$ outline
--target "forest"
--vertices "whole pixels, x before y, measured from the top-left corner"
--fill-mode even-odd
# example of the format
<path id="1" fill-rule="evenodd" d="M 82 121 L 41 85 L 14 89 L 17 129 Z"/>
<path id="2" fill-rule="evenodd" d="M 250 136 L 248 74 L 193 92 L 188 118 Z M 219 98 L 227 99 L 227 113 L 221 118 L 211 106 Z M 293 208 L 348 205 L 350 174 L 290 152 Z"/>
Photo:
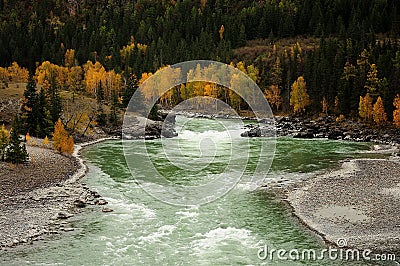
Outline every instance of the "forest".
<path id="1" fill-rule="evenodd" d="M 156 71 L 170 65 L 187 60 L 206 59 L 231 64 L 247 74 L 259 85 L 275 114 L 305 116 L 333 115 L 341 119 L 350 118 L 373 125 L 400 126 L 400 36 L 399 2 L 392 0 L 300 0 L 269 0 L 247 1 L 219 0 L 136 0 L 34 0 L 20 1 L 0 0 L 0 87 L 4 89 L 12 83 L 27 83 L 21 110 L 23 131 L 42 138 L 51 135 L 59 118 L 69 132 L 84 134 L 97 125 L 117 125 L 121 120 L 120 114 L 137 88 Z M 165 108 L 172 107 L 182 101 L 195 96 L 210 96 L 223 100 L 239 111 L 248 109 L 246 103 L 234 93 L 214 84 L 182 84 L 164 95 L 159 102 Z M 145 98 L 152 97 L 153 87 L 142 91 Z M 84 108 L 76 108 L 76 103 L 82 101 L 87 98 Z M 69 93 L 70 97 L 62 97 L 63 93 Z"/>

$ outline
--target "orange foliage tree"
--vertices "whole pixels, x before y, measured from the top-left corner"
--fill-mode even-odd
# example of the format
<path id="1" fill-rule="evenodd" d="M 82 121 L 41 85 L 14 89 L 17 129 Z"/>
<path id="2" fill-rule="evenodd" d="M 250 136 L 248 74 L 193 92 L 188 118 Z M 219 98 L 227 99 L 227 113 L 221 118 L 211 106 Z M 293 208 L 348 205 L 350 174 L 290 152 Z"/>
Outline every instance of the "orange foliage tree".
<path id="1" fill-rule="evenodd" d="M 152 76 L 152 74 L 151 72 L 147 73 L 146 72 L 141 74 L 143 75 L 139 81 L 139 84 L 144 95 L 147 100 L 151 99 L 151 98 L 155 97 L 156 94 L 154 93 L 155 91 L 155 84 L 152 83 L 154 82 L 146 82 L 145 85 L 143 85 L 146 80 L 150 77 Z"/>
<path id="2" fill-rule="evenodd" d="M 64 57 L 64 65 L 69 68 L 77 65 L 77 62 L 75 58 L 75 50 L 73 49 L 67 49 L 67 50 Z"/>
<path id="3" fill-rule="evenodd" d="M 28 70 L 24 68 L 22 68 L 15 62 L 13 62 L 10 66 L 6 68 L 0 67 L 0 81 L 7 82 L 28 82 L 28 78 L 29 74 Z"/>
<path id="4" fill-rule="evenodd" d="M 376 124 L 379 125 L 379 126 L 384 124 L 387 120 L 387 116 L 385 112 L 383 102 L 380 96 L 377 100 L 373 107 L 373 118 Z"/>
<path id="5" fill-rule="evenodd" d="M 393 104 L 395 107 L 396 108 L 393 113 L 393 121 L 396 126 L 396 127 L 400 128 L 400 96 L 398 93 L 394 100 Z"/>
<path id="6" fill-rule="evenodd" d="M 265 96 L 267 100 L 271 106 L 275 106 L 276 110 L 277 111 L 278 111 L 282 103 L 281 91 L 278 85 L 270 85 L 269 88 L 264 91 L 265 95 Z"/>
<path id="7" fill-rule="evenodd" d="M 0 157 L 1 161 L 4 161 L 5 157 L 5 155 L 6 149 L 9 143 L 10 138 L 10 134 L 8 130 L 5 128 L 4 123 L 0 129 Z"/>
<path id="8" fill-rule="evenodd" d="M 359 109 L 359 115 L 363 120 L 364 121 L 371 121 L 373 117 L 373 112 L 372 99 L 369 94 L 368 92 L 365 97 L 360 96 Z"/>
<path id="9" fill-rule="evenodd" d="M 54 149 L 55 149 L 61 153 L 63 153 L 72 154 L 74 149 L 74 143 L 72 138 L 65 129 L 63 124 L 62 123 L 61 119 L 59 119 L 56 124 L 54 128 L 54 131 L 52 141 L 53 139 L 53 145 Z"/>
<path id="10" fill-rule="evenodd" d="M 321 102 L 322 109 L 322 113 L 326 114 L 327 116 L 328 112 L 328 103 L 325 97 L 323 97 L 323 100 Z"/>
<path id="11" fill-rule="evenodd" d="M 28 70 L 24 68 L 22 68 L 15 62 L 14 62 L 7 68 L 9 75 L 9 77 L 12 82 L 28 82 L 28 78 L 29 74 Z"/>
<path id="12" fill-rule="evenodd" d="M 96 95 L 98 86 L 99 86 L 101 80 L 102 85 L 106 83 L 106 71 L 105 69 L 100 62 L 95 62 L 95 64 L 94 65 L 91 61 L 87 61 L 87 63 L 83 66 L 85 74 L 84 75 L 84 82 L 86 87 L 86 91 L 90 94 L 92 95 Z"/>

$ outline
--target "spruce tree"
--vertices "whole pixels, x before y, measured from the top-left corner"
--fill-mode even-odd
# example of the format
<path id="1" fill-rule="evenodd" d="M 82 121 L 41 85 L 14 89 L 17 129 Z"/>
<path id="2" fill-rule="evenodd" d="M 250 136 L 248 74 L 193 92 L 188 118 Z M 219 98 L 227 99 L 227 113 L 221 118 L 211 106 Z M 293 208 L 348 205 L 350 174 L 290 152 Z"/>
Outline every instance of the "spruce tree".
<path id="1" fill-rule="evenodd" d="M 46 107 L 46 99 L 45 92 L 43 88 L 42 87 L 38 96 L 37 114 L 38 122 L 37 120 L 36 130 L 38 137 L 44 137 L 51 134 L 52 128 L 52 120 L 50 116 L 50 114 L 47 108 Z"/>
<path id="2" fill-rule="evenodd" d="M 114 126 L 118 124 L 118 114 L 117 116 L 118 108 L 118 96 L 115 90 L 113 90 L 112 93 L 111 106 L 111 110 L 110 114 L 109 119 L 110 124 L 114 125 Z"/>
<path id="3" fill-rule="evenodd" d="M 6 150 L 6 161 L 14 164 L 18 164 L 23 163 L 27 161 L 29 157 L 26 148 L 25 144 L 21 145 L 21 141 L 20 136 L 22 128 L 21 120 L 18 114 L 14 117 L 14 118 L 10 135 L 10 140 L 9 145 Z"/>
<path id="4" fill-rule="evenodd" d="M 122 107 L 124 108 L 128 107 L 130 101 L 132 96 L 133 96 L 136 91 L 138 87 L 138 81 L 135 74 L 131 74 L 127 81 L 127 82 L 122 95 Z"/>
<path id="5" fill-rule="evenodd" d="M 54 76 L 53 78 L 52 76 L 51 85 L 48 90 L 47 95 L 47 100 L 48 98 L 47 104 L 47 108 L 50 112 L 51 120 L 54 124 L 57 122 L 61 115 L 62 109 L 61 97 L 58 91 L 57 84 L 57 83 Z"/>
<path id="6" fill-rule="evenodd" d="M 154 104 L 152 107 L 148 116 L 148 118 L 155 121 L 159 120 L 158 113 L 158 108 L 157 104 Z"/>
<path id="7" fill-rule="evenodd" d="M 26 132 L 30 132 L 31 135 L 36 135 L 36 131 L 38 120 L 37 112 L 38 102 L 38 95 L 36 91 L 36 83 L 34 79 L 33 78 L 32 74 L 30 74 L 28 82 L 26 88 L 24 92 L 24 98 L 23 103 L 21 108 L 22 114 L 22 123 L 24 124 L 24 128 Z"/>
<path id="8" fill-rule="evenodd" d="M 96 118 L 97 123 L 101 126 L 104 126 L 106 123 L 106 115 L 104 112 L 103 106 L 104 98 L 104 91 L 102 86 L 102 82 L 100 80 L 96 95 L 97 101 L 97 120 Z"/>

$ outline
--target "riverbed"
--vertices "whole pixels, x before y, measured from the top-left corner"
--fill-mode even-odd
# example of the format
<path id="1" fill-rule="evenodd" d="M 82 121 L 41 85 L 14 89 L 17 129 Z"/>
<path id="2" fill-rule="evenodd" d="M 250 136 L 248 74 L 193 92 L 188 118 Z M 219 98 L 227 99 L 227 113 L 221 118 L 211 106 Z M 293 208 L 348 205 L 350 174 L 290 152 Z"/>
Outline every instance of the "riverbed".
<path id="1" fill-rule="evenodd" d="M 81 181 L 98 192 L 109 202 L 108 206 L 114 212 L 106 213 L 99 212 L 96 206 L 88 208 L 86 212 L 75 216 L 68 221 L 68 226 L 76 230 L 60 235 L 50 236 L 44 241 L 12 250 L 0 256 L 1 265 L 257 265 L 261 264 L 290 265 L 337 265 L 333 260 L 313 261 L 259 260 L 259 248 L 267 246 L 274 249 L 311 249 L 320 250 L 327 247 L 323 241 L 307 230 L 294 219 L 290 209 L 274 195 L 263 190 L 252 190 L 248 183 L 239 181 L 228 193 L 205 205 L 176 206 L 163 202 L 142 189 L 137 178 L 146 179 L 146 165 L 141 169 L 128 169 L 121 140 L 113 140 L 96 144 L 86 149 L 82 154 L 87 163 L 89 170 L 87 174 Z M 257 153 L 263 142 L 272 140 L 259 138 L 248 140 L 240 137 L 240 133 L 244 129 L 234 120 L 227 123 L 231 134 L 225 135 L 226 127 L 221 127 L 217 120 L 197 119 L 190 125 L 184 117 L 177 117 L 177 125 L 180 135 L 176 138 L 189 161 L 198 159 L 203 154 L 214 156 L 215 160 L 206 168 L 207 176 L 198 171 L 179 171 L 179 167 L 170 165 L 163 149 L 163 139 L 146 141 L 150 158 L 157 169 L 174 183 L 196 186 L 211 179 L 221 171 L 230 171 L 226 167 L 226 163 L 232 155 L 225 145 L 250 141 L 249 161 L 244 172 L 244 179 L 251 174 L 260 158 Z M 326 140 L 322 139 L 306 140 L 287 138 L 278 138 L 271 167 L 265 177 L 264 185 L 277 187 L 313 177 L 338 168 L 340 161 L 357 158 L 381 158 L 386 156 L 373 152 L 374 144 Z M 195 146 L 206 138 L 215 141 L 214 154 L 201 150 L 213 145 Z M 364 262 L 352 262 L 346 265 L 364 265 Z"/>

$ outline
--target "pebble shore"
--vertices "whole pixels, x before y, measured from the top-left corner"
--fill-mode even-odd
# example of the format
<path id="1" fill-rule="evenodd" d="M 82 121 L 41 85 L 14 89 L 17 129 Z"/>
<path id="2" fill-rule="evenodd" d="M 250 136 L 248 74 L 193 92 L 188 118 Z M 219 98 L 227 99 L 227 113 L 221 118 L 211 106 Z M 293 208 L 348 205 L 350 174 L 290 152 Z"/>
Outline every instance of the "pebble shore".
<path id="1" fill-rule="evenodd" d="M 8 249 L 22 244 L 44 239 L 47 235 L 58 234 L 75 230 L 67 223 L 69 218 L 83 211 L 86 206 L 108 204 L 105 200 L 101 199 L 100 195 L 78 181 L 85 174 L 87 169 L 82 160 L 78 155 L 82 145 L 76 145 L 74 156 L 67 157 L 59 154 L 53 150 L 40 147 L 26 146 L 30 157 L 29 162 L 19 165 L 14 165 L 0 162 L 0 253 Z"/>
<path id="2" fill-rule="evenodd" d="M 340 170 L 332 172 L 323 176 L 306 180 L 286 189 L 286 201 L 291 205 L 294 213 L 304 225 L 316 232 L 327 242 L 335 245 L 340 240 L 340 244 L 349 247 L 361 249 L 370 249 L 376 252 L 390 252 L 396 254 L 396 258 L 400 258 L 400 163 L 398 159 L 383 160 L 362 159 L 345 162 Z"/>

